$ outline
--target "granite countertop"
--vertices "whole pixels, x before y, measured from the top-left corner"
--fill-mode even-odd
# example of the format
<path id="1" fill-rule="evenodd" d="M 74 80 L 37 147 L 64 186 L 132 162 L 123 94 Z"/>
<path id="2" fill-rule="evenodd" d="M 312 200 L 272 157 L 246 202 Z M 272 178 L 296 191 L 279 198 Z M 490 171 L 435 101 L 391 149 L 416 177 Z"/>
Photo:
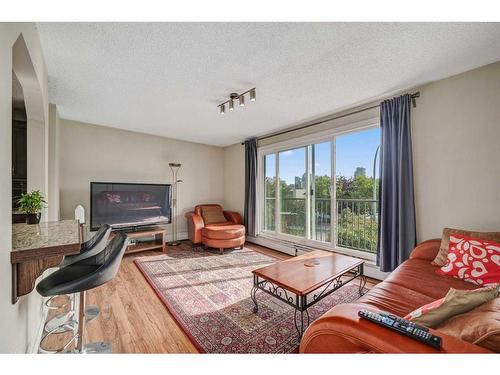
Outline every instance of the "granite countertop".
<path id="1" fill-rule="evenodd" d="M 12 225 L 12 252 L 16 252 L 30 250 L 79 244 L 81 242 L 79 224 L 78 220 L 62 220 L 64 221 L 47 222 L 43 222 L 39 224 L 29 224 L 21 223 Z"/>

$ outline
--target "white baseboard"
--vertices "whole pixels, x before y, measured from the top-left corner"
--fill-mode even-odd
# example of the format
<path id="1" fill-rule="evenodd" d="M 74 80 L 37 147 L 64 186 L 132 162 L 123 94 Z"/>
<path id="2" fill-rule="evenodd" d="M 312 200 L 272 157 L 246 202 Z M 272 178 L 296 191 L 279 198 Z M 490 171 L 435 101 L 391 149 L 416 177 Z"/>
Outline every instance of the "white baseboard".
<path id="1" fill-rule="evenodd" d="M 270 239 L 263 238 L 259 236 L 255 237 L 251 236 L 247 236 L 247 241 L 259 245 L 270 248 L 277 251 L 293 256 L 297 255 L 301 255 L 299 250 L 299 254 L 295 254 L 295 249 L 289 246 L 287 246 L 283 243 L 278 242 L 269 240 Z"/>
<path id="2" fill-rule="evenodd" d="M 299 250 L 296 254 L 296 249 L 288 245 L 283 242 L 273 241 L 267 238 L 264 238 L 260 236 L 255 237 L 251 236 L 247 236 L 247 241 L 259 245 L 270 248 L 274 250 L 279 251 L 292 256 L 301 255 L 306 252 Z M 366 276 L 374 279 L 381 280 L 385 279 L 389 274 L 380 271 L 379 267 L 372 261 L 366 260 L 364 272 Z"/>
<path id="3" fill-rule="evenodd" d="M 188 238 L 188 233 L 186 232 L 182 232 L 177 234 L 177 240 L 181 241 L 182 240 L 187 240 Z M 173 235 L 171 234 L 167 234 L 166 236 L 166 240 L 167 242 L 172 241 L 173 237 Z"/>

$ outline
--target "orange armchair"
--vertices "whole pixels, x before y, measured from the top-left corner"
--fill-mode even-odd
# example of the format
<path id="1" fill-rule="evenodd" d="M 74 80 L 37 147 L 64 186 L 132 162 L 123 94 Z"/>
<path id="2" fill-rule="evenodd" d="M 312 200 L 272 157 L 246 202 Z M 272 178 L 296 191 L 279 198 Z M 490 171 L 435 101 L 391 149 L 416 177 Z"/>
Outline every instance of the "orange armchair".
<path id="1" fill-rule="evenodd" d="M 188 223 L 188 236 L 194 247 L 195 246 L 202 244 L 206 247 L 211 248 L 218 248 L 222 254 L 224 249 L 233 248 L 241 248 L 245 242 L 245 228 L 242 224 L 242 219 L 240 214 L 236 212 L 223 210 L 221 205 L 213 204 L 204 204 L 202 205 L 197 205 L 192 212 L 189 212 L 185 215 Z"/>

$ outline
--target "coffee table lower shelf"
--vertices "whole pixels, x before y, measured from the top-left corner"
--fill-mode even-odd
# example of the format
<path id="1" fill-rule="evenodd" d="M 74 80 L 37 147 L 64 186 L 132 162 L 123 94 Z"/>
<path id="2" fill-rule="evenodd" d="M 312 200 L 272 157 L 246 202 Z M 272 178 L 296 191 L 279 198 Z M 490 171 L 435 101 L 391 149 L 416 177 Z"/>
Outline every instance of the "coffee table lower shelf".
<path id="1" fill-rule="evenodd" d="M 300 340 L 305 330 L 310 323 L 310 319 L 308 309 L 309 308 L 340 288 L 354 280 L 359 278 L 359 293 L 361 297 L 364 293 L 364 288 L 366 284 L 366 278 L 364 274 L 364 264 L 361 263 L 342 274 L 306 294 L 300 295 L 294 293 L 289 290 L 266 279 L 261 276 L 254 274 L 253 279 L 253 286 L 251 292 L 251 298 L 254 303 L 253 313 L 258 313 L 258 304 L 256 294 L 260 290 L 282 301 L 291 306 L 295 309 L 294 316 L 294 323 Z M 350 277 L 346 280 L 344 279 Z"/>

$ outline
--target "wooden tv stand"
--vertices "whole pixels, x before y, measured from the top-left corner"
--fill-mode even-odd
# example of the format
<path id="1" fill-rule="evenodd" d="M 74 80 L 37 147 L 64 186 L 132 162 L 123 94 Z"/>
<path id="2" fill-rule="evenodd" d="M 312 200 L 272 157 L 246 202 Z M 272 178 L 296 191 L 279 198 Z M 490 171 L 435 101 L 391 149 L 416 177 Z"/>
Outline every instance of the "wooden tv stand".
<path id="1" fill-rule="evenodd" d="M 149 250 L 160 250 L 166 253 L 166 233 L 165 229 L 157 226 L 141 229 L 129 231 L 125 231 L 130 239 L 140 239 L 146 237 L 155 237 L 150 240 L 129 245 L 125 252 L 126 254 Z M 111 237 L 113 237 L 115 233 L 111 233 Z"/>

